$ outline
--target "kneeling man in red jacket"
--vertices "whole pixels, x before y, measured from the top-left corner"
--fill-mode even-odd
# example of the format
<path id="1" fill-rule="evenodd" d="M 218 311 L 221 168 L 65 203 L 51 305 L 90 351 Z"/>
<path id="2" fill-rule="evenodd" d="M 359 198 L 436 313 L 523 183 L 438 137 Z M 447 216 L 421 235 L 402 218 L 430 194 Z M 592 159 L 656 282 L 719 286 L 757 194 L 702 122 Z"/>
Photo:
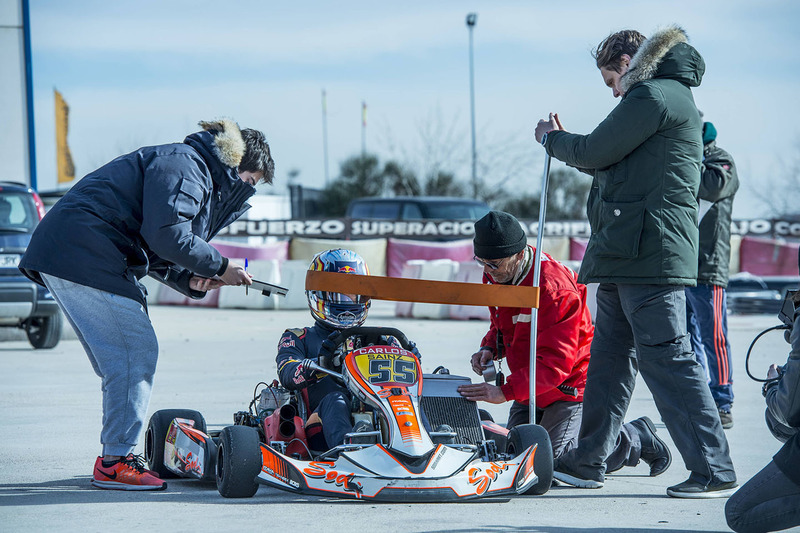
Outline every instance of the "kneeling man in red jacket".
<path id="1" fill-rule="evenodd" d="M 594 329 L 586 301 L 587 287 L 578 283 L 574 272 L 545 253 L 541 253 L 541 265 L 539 307 L 537 322 L 536 422 L 549 433 L 555 459 L 576 446 L 580 429 L 583 397 Z M 491 324 L 478 351 L 471 356 L 471 367 L 480 376 L 486 364 L 493 360 L 506 360 L 510 371 L 507 382 L 499 385 L 484 383 L 461 386 L 458 391 L 467 399 L 498 404 L 511 401 L 507 429 L 529 421 L 529 376 L 531 308 L 490 308 Z M 517 219 L 506 212 L 492 211 L 475 223 L 474 251 L 475 259 L 484 269 L 483 283 L 528 286 L 533 286 L 534 247 L 528 246 L 525 233 Z M 623 425 L 614 450 L 606 460 L 608 473 L 626 466 L 636 466 L 641 459 L 650 466 L 650 475 L 655 476 L 664 472 L 671 463 L 670 450 L 657 435 L 652 421 L 646 416 Z"/>

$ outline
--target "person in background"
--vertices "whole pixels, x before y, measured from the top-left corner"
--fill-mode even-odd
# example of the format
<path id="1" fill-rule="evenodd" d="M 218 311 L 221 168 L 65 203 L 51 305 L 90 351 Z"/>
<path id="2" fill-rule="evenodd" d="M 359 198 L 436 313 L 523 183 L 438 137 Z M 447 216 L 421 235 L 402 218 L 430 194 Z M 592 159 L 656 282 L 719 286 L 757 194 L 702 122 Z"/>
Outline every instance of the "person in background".
<path id="1" fill-rule="evenodd" d="M 693 349 L 698 360 L 706 371 L 712 396 L 716 404 L 723 429 L 730 429 L 733 425 L 732 407 L 734 397 L 733 390 L 732 357 L 728 336 L 726 290 L 729 275 L 732 205 L 740 183 L 732 156 L 716 145 L 717 130 L 711 122 L 703 122 L 703 155 L 699 193 L 699 265 L 697 285 L 693 287 L 686 287 L 687 319 Z"/>
<path id="2" fill-rule="evenodd" d="M 133 490 L 164 490 L 167 484 L 144 467 L 143 457 L 132 453 L 138 442 L 148 408 L 158 356 L 158 342 L 147 312 L 146 292 L 139 280 L 147 274 L 194 300 L 204 297 L 207 291 L 225 285 L 251 284 L 251 278 L 242 266 L 222 256 L 208 241 L 244 212 L 258 182 L 272 183 L 275 165 L 263 132 L 241 128 L 230 119 L 199 123 L 204 130 L 190 135 L 181 143 L 145 147 L 119 157 L 82 178 L 52 208 L 37 227 L 18 268 L 32 280 L 47 287 L 78 336 L 97 375 L 102 379 L 103 411 L 101 436 L 102 453 L 95 462 L 91 484 L 102 489 Z"/>

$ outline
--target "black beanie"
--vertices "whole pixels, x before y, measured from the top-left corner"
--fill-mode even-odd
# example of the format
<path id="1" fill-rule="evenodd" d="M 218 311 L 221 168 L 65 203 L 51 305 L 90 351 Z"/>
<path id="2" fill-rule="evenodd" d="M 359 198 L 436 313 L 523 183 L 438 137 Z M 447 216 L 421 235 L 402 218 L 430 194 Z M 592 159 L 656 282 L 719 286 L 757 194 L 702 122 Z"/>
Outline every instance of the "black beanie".
<path id="1" fill-rule="evenodd" d="M 511 256 L 523 250 L 527 243 L 525 232 L 516 218 L 511 214 L 500 211 L 491 211 L 474 224 L 475 234 L 473 241 L 474 255 L 479 258 L 488 259 L 499 259 Z"/>

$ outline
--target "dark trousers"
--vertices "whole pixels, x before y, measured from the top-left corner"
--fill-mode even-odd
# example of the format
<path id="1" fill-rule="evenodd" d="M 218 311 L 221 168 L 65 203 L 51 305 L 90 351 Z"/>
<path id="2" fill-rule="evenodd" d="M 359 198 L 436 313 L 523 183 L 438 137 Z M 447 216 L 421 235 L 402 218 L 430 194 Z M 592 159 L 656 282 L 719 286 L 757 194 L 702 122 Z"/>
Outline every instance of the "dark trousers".
<path id="1" fill-rule="evenodd" d="M 334 391 L 323 397 L 316 410 L 322 422 L 323 434 L 329 449 L 344 443 L 345 434 L 352 432 L 353 426 L 351 419 L 351 413 L 350 398 L 344 392 L 338 391 Z"/>
<path id="2" fill-rule="evenodd" d="M 713 399 L 719 409 L 730 410 L 733 401 L 732 378 L 732 360 L 730 344 L 728 339 L 726 290 L 718 286 L 699 283 L 697 287 L 686 287 L 687 321 L 690 321 L 689 331 L 691 335 L 692 346 L 699 361 L 708 370 L 709 385 Z"/>
<path id="3" fill-rule="evenodd" d="M 660 415 L 694 481 L 705 484 L 735 481 L 736 477 L 730 457 L 729 447 L 702 369 L 692 353 L 686 326 L 685 296 L 683 287 L 663 285 L 638 285 L 601 283 L 598 288 L 596 324 L 584 397 L 584 409 L 577 448 L 561 457 L 558 463 L 585 479 L 603 481 L 606 470 L 606 460 L 612 453 L 633 393 L 637 372 L 641 374 L 651 392 Z"/>
<path id="4" fill-rule="evenodd" d="M 558 401 L 543 408 L 537 408 L 536 423 L 541 426 L 547 431 L 551 441 L 554 458 L 557 459 L 567 452 L 575 448 L 578 442 L 583 406 L 581 402 Z M 606 461 L 609 473 L 626 466 L 637 466 L 641 455 L 641 442 L 638 431 L 629 424 L 624 424 L 617 437 L 614 448 Z M 510 409 L 508 422 L 505 426 L 510 429 L 517 425 L 529 423 L 529 405 L 514 401 Z"/>
<path id="5" fill-rule="evenodd" d="M 800 525 L 800 486 L 792 482 L 777 466 L 774 462 L 771 462 L 740 488 L 727 502 L 725 508 L 726 519 L 729 527 L 738 533 L 751 532 L 777 531 Z"/>

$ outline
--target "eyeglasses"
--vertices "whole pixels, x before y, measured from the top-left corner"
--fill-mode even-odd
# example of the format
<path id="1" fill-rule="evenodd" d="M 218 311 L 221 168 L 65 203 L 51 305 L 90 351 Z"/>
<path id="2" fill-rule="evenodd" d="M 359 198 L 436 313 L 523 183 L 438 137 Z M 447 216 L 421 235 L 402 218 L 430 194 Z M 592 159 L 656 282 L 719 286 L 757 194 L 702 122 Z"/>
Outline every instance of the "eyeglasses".
<path id="1" fill-rule="evenodd" d="M 478 256 L 473 256 L 473 258 L 478 264 L 491 270 L 496 270 L 500 268 L 501 264 L 505 259 L 505 258 L 497 260 L 493 262 L 490 262 L 477 257 Z"/>

